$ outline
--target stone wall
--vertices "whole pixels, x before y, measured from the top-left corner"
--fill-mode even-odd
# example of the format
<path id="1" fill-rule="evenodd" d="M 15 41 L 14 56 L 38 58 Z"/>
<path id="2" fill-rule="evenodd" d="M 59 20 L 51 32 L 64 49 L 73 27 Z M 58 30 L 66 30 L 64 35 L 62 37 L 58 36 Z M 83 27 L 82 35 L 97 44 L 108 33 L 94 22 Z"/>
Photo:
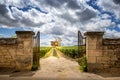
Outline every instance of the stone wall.
<path id="1" fill-rule="evenodd" d="M 17 70 L 31 70 L 32 66 L 33 58 L 33 37 L 34 33 L 31 31 L 16 31 L 17 37 L 18 38 L 1 38 L 0 41 L 0 67 L 9 68 L 13 68 Z"/>
<path id="2" fill-rule="evenodd" d="M 16 51 L 17 43 L 17 39 L 15 38 L 1 38 L 0 41 L 0 67 L 4 67 L 15 68 L 15 57 L 14 57 L 16 54 L 15 55 Z"/>
<path id="3" fill-rule="evenodd" d="M 120 39 L 103 39 L 103 34 L 105 33 L 101 32 L 87 32 L 85 33 L 86 39 L 86 47 L 87 63 L 87 67 L 89 72 L 120 72 Z"/>

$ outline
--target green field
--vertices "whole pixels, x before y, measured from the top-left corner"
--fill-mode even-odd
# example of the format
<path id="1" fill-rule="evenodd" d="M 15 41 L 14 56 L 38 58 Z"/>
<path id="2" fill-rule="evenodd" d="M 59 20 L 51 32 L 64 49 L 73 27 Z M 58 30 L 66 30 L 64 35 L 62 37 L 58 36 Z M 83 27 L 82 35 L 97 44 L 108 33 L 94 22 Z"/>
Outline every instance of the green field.
<path id="1" fill-rule="evenodd" d="M 57 49 L 58 49 L 65 54 L 65 55 L 75 59 L 76 58 L 78 57 L 78 46 L 60 46 L 62 47 L 57 47 Z M 84 54 L 86 53 L 85 46 L 81 46 L 80 51 L 83 55 Z"/>
<path id="2" fill-rule="evenodd" d="M 78 57 L 78 46 L 61 46 L 61 47 L 55 47 L 59 50 L 65 55 L 76 60 L 77 60 L 80 65 L 80 66 L 79 68 L 81 71 L 86 71 L 87 68 L 87 59 L 86 59 L 86 56 L 85 53 L 86 53 L 86 47 L 85 46 L 82 46 L 80 47 L 80 53 L 85 55 L 84 56 L 80 58 Z M 44 47 L 42 46 L 42 47 L 40 47 L 40 53 L 39 53 L 39 56 L 40 58 L 45 57 L 46 54 L 47 54 L 48 52 L 51 53 L 50 49 L 53 47 Z M 33 64 L 33 70 L 35 70 L 38 69 L 39 66 L 36 63 L 35 64 Z M 55 50 L 53 51 L 53 56 L 55 56 L 55 57 L 57 56 Z M 33 48 L 34 51 L 35 52 L 36 49 L 35 48 Z M 50 52 L 49 51 L 50 51 Z M 49 55 L 48 55 L 49 56 Z"/>
<path id="3" fill-rule="evenodd" d="M 40 58 L 44 56 L 52 47 L 47 47 L 41 46 L 40 49 L 40 53 L 39 54 Z M 33 49 L 33 53 L 37 53 L 37 50 L 35 46 Z"/>
<path id="4" fill-rule="evenodd" d="M 57 47 L 58 51 L 59 50 L 67 56 L 75 59 L 76 58 L 78 57 L 78 46 L 60 46 L 62 47 Z M 48 47 L 50 46 L 46 47 L 42 46 L 40 48 L 40 53 L 39 54 L 40 58 L 45 56 L 46 53 L 49 52 L 52 47 Z M 81 46 L 80 51 L 80 53 L 85 54 L 86 53 L 85 46 Z M 34 50 L 34 52 L 35 52 L 35 51 Z"/>
<path id="5" fill-rule="evenodd" d="M 63 47 L 58 47 L 59 50 L 65 54 L 65 55 L 74 59 L 77 60 L 78 64 L 80 65 L 79 68 L 81 72 L 86 71 L 87 71 L 87 65 L 86 52 L 86 47 L 84 46 L 80 46 L 80 53 L 85 55 L 81 56 L 83 57 L 78 57 L 78 46 L 61 46 Z"/>
<path id="6" fill-rule="evenodd" d="M 51 51 L 49 50 L 53 47 L 40 47 L 40 58 L 45 56 L 45 54 L 49 51 Z"/>
<path id="7" fill-rule="evenodd" d="M 33 71 L 38 69 L 39 67 L 39 59 L 45 56 L 45 54 L 52 48 L 50 47 L 40 47 L 40 53 L 38 53 L 37 48 L 38 47 L 34 47 L 33 50 L 33 62 L 32 69 Z"/>

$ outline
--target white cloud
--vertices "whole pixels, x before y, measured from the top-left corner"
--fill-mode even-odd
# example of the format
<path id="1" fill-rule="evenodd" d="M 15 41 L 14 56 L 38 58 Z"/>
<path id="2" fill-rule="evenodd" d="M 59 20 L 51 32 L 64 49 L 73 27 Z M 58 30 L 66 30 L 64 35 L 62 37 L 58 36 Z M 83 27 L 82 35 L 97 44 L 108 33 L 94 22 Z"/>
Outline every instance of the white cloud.
<path id="1" fill-rule="evenodd" d="M 115 14 L 115 15 L 118 20 L 120 17 L 120 4 L 115 4 L 117 3 L 113 2 L 118 0 L 110 0 L 112 1 L 108 0 L 98 0 L 98 5 L 104 9 L 102 10 L 108 11 Z"/>
<path id="2" fill-rule="evenodd" d="M 118 24 L 118 28 L 120 28 L 120 24 Z"/>
<path id="3" fill-rule="evenodd" d="M 107 14 L 102 14 L 101 18 L 106 19 L 111 18 L 111 16 Z"/>
<path id="4" fill-rule="evenodd" d="M 106 29 L 107 28 L 112 27 L 116 24 L 115 23 L 108 19 L 101 19 L 99 16 L 83 24 L 79 25 L 78 25 L 80 30 L 84 30 L 81 32 L 90 31 L 105 31 Z"/>
<path id="5" fill-rule="evenodd" d="M 50 45 L 50 41 L 55 38 L 60 37 L 63 39 L 63 44 L 66 45 L 76 45 L 77 43 L 77 32 L 79 29 L 82 33 L 86 31 L 105 31 L 106 29 L 115 25 L 115 23 L 108 19 L 110 16 L 106 14 L 105 14 L 101 16 L 102 17 L 98 16 L 99 12 L 90 6 L 86 4 L 86 0 L 0 0 L 0 5 L 2 5 L 3 9 L 0 8 L 0 25 L 8 27 L 19 27 L 17 26 L 25 27 L 29 27 L 35 31 L 39 31 L 44 34 L 51 36 L 50 38 L 45 37 L 47 38 L 41 40 L 41 44 L 44 45 Z M 115 14 L 117 18 L 120 18 L 120 11 L 117 9 L 120 9 L 119 5 L 114 3 L 113 1 L 105 0 L 98 0 L 98 4 L 101 8 L 102 6 L 104 10 L 110 11 L 112 10 Z M 25 11 L 20 10 L 19 8 L 28 8 L 26 7 L 31 6 L 29 10 Z M 37 7 L 42 10 L 41 12 L 34 7 Z M 113 31 L 107 30 L 108 34 L 110 32 L 115 32 Z M 11 6 L 12 6 L 10 11 L 9 4 Z M 45 14 L 43 11 L 47 12 L 49 13 Z M 13 12 L 11 12 L 12 9 Z M 105 19 L 100 19 L 103 18 Z M 116 34 L 117 36 L 117 31 Z"/>
<path id="6" fill-rule="evenodd" d="M 104 37 L 107 38 L 105 37 L 110 38 L 116 38 L 120 37 L 120 32 L 119 32 L 115 30 L 111 30 L 107 29 L 105 32 L 105 33 Z"/>
<path id="7" fill-rule="evenodd" d="M 55 40 L 53 39 L 55 38 L 45 38 L 40 40 L 40 45 L 44 46 L 48 46 L 49 45 L 50 46 L 51 45 L 51 41 Z"/>
<path id="8" fill-rule="evenodd" d="M 4 37 L 4 34 L 0 34 L 0 38 Z"/>

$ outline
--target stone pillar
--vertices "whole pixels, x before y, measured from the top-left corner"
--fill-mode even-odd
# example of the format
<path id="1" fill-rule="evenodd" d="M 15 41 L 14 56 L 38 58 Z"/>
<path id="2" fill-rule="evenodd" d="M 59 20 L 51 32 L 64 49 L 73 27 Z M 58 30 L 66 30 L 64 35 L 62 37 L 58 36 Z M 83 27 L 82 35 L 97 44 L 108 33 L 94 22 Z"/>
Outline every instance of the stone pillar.
<path id="1" fill-rule="evenodd" d="M 22 70 L 31 70 L 33 61 L 33 38 L 34 32 L 30 31 L 16 31 L 17 37 L 17 41 L 18 45 L 17 45 L 16 60 L 16 69 L 21 71 Z"/>
<path id="2" fill-rule="evenodd" d="M 100 66 L 101 68 L 101 66 L 98 61 L 99 61 L 99 57 L 101 60 L 102 50 L 103 35 L 105 33 L 101 32 L 87 32 L 85 33 L 86 39 L 86 49 L 87 63 L 87 68 L 89 72 L 96 72 L 96 69 L 97 71 Z"/>

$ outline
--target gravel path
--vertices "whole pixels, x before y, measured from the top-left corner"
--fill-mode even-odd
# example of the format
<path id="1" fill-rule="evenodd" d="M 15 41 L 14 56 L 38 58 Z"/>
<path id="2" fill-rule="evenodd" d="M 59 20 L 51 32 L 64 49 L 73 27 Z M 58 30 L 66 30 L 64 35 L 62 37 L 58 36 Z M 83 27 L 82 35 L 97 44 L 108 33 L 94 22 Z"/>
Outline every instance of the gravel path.
<path id="1" fill-rule="evenodd" d="M 75 61 L 70 60 L 63 57 L 61 56 L 64 56 L 61 52 L 55 49 L 55 50 L 57 53 L 59 57 L 60 58 L 56 57 L 55 57 L 51 55 L 50 57 L 41 59 L 40 62 L 41 66 L 41 70 L 38 70 L 33 77 L 38 77 L 46 79 L 57 79 L 55 80 L 60 79 L 74 80 L 87 79 L 93 80 L 97 78 L 98 79 L 102 79 L 102 77 L 98 76 L 96 76 L 93 74 L 92 73 L 90 77 L 87 73 L 81 73 L 79 70 L 79 66 L 77 62 Z M 53 54 L 52 52 L 51 54 Z"/>

